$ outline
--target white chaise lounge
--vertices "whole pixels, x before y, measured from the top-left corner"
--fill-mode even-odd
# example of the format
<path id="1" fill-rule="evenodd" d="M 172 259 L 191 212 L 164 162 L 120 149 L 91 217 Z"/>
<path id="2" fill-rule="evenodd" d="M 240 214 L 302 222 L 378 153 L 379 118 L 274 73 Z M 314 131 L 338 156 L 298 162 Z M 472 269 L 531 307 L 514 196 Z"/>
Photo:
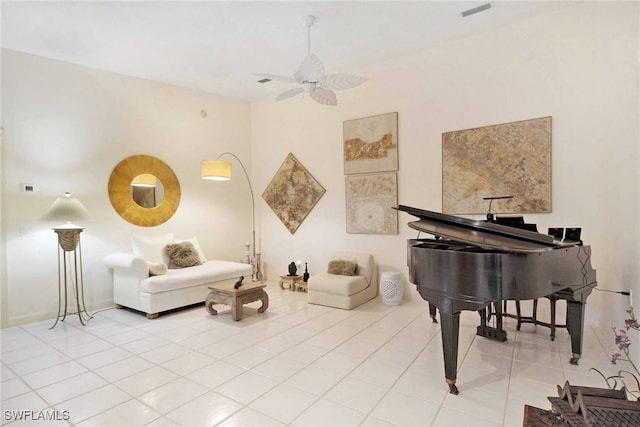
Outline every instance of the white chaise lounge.
<path id="1" fill-rule="evenodd" d="M 150 275 L 159 264 L 163 264 L 163 248 L 168 244 L 176 241 L 171 233 L 160 236 L 148 237 L 134 236 L 133 241 L 133 253 L 115 253 L 105 256 L 105 265 L 113 270 L 114 302 L 117 306 L 129 308 L 143 312 L 151 319 L 158 317 L 160 312 L 182 307 L 205 301 L 209 292 L 208 287 L 215 283 L 235 283 L 241 275 L 247 280 L 251 280 L 252 265 L 222 260 L 206 260 L 195 238 L 179 240 L 193 242 L 200 255 L 202 264 L 178 269 L 167 269 L 164 274 Z"/>

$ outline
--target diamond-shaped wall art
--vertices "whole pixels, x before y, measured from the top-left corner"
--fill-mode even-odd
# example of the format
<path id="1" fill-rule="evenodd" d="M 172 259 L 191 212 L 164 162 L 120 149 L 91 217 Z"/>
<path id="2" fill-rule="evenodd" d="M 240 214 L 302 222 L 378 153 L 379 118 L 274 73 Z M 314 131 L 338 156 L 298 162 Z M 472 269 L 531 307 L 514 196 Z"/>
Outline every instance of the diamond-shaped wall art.
<path id="1" fill-rule="evenodd" d="M 288 230 L 293 235 L 326 191 L 296 158 L 290 152 L 261 196 Z"/>

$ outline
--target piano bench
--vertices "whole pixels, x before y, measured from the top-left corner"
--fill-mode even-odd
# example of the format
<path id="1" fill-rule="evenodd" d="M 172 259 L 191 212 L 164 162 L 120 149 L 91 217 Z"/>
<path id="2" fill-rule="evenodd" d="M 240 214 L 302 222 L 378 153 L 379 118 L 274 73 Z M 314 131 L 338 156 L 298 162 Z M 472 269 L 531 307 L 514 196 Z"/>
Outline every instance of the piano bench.
<path id="1" fill-rule="evenodd" d="M 517 326 L 516 328 L 519 332 L 522 323 L 528 323 L 545 327 L 550 328 L 550 337 L 553 342 L 556 334 L 556 328 L 563 328 L 567 329 L 567 324 L 556 324 L 556 303 L 561 297 L 556 294 L 552 294 L 545 297 L 550 301 L 550 322 L 545 322 L 538 319 L 537 315 L 538 299 L 534 299 L 533 302 L 532 316 L 522 316 L 521 312 L 520 301 L 518 300 L 515 301 L 516 307 L 516 315 L 507 312 L 507 301 L 504 301 L 503 316 L 517 319 Z"/>

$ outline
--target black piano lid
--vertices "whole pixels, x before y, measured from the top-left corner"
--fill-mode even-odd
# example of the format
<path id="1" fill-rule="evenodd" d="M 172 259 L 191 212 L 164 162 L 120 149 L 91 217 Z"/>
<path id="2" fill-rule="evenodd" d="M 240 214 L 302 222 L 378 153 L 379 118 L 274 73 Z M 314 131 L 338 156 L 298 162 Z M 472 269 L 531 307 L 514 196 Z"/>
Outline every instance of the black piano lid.
<path id="1" fill-rule="evenodd" d="M 539 233 L 480 220 L 476 220 L 400 205 L 397 209 L 408 213 L 421 219 L 407 224 L 416 230 L 446 239 L 477 246 L 484 249 L 529 253 L 538 252 L 577 245 L 579 242 L 563 240 L 556 240 L 551 236 Z"/>

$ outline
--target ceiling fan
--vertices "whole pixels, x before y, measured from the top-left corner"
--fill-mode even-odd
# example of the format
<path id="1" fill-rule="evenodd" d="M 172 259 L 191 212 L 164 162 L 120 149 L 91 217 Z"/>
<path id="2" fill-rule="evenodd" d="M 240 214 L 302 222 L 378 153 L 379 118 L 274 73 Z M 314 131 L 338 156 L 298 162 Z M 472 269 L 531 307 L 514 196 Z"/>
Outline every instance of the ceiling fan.
<path id="1" fill-rule="evenodd" d="M 268 74 L 257 74 L 264 78 L 259 82 L 276 81 L 299 85 L 299 87 L 285 91 L 276 97 L 276 101 L 280 101 L 297 95 L 306 92 L 314 101 L 324 105 L 337 106 L 337 98 L 334 90 L 343 90 L 353 88 L 365 82 L 368 78 L 349 74 L 325 74 L 325 67 L 316 55 L 311 53 L 310 30 L 316 20 L 315 16 L 308 15 L 303 17 L 307 29 L 308 39 L 308 55 L 301 63 L 295 72 L 292 77 Z"/>

